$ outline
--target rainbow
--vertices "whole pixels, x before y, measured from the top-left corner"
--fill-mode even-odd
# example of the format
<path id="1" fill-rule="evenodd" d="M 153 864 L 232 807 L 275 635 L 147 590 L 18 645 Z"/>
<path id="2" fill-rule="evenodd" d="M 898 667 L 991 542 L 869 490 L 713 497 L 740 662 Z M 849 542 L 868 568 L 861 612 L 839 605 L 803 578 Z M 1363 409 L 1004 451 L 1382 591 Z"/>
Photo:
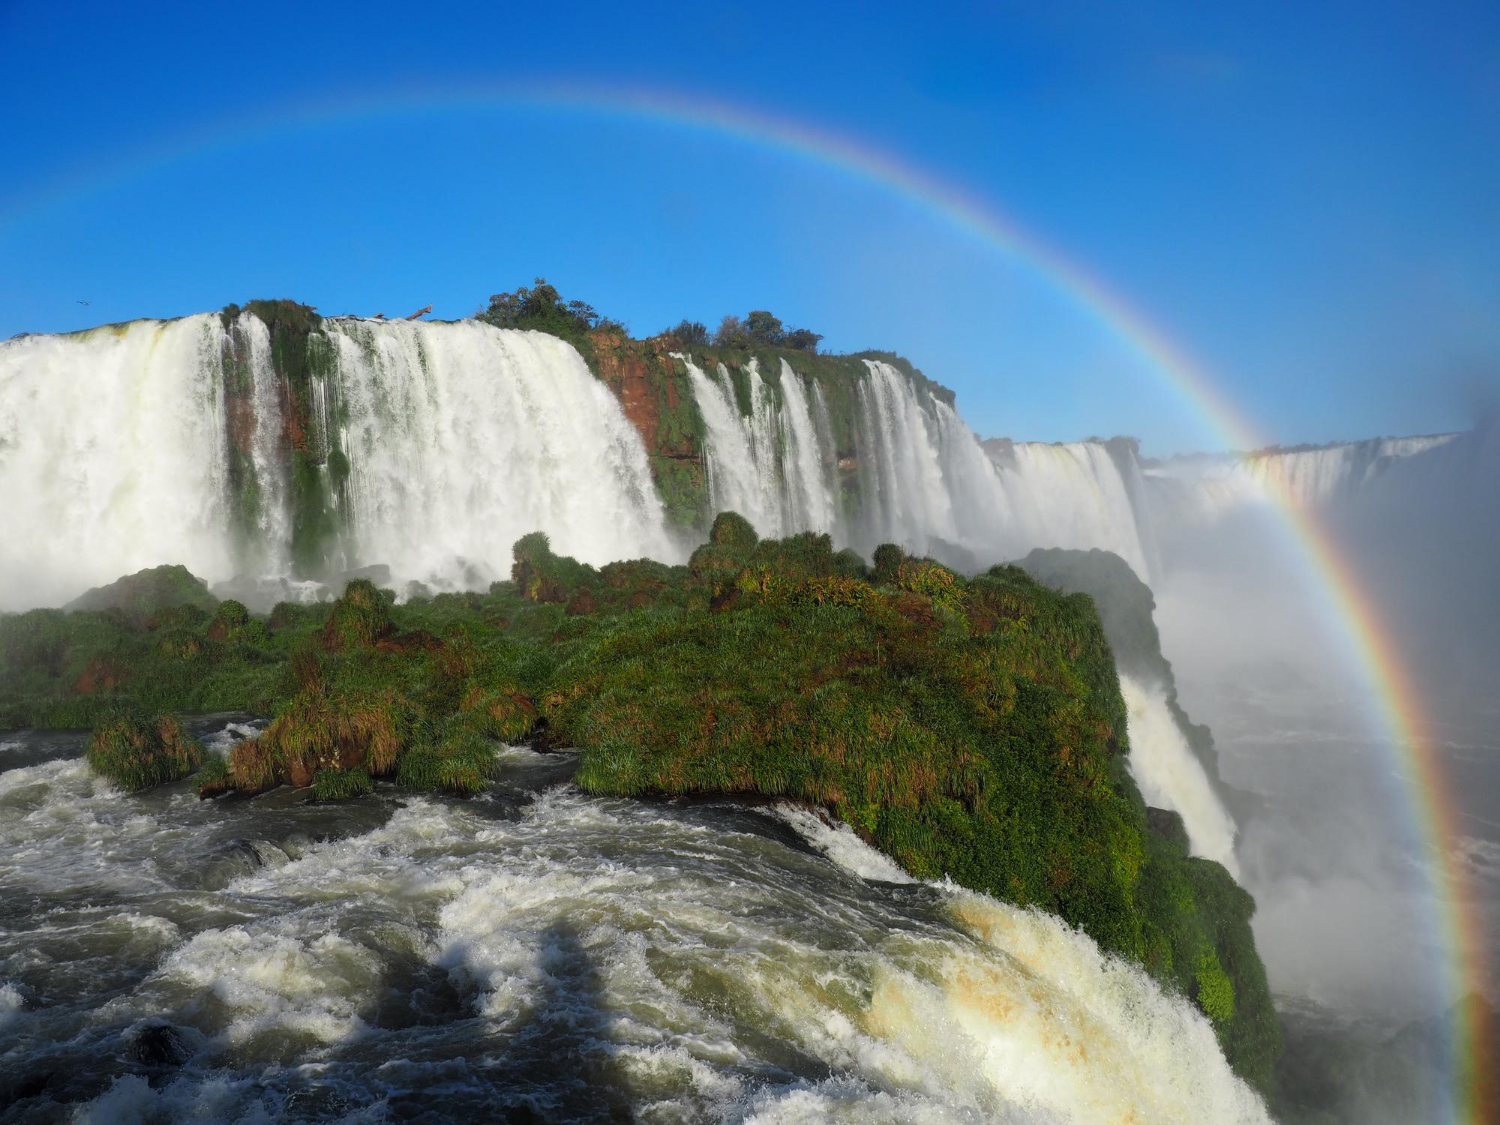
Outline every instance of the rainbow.
<path id="1" fill-rule="evenodd" d="M 880 188 L 1014 260 L 1091 315 L 1191 407 L 1230 449 L 1252 450 L 1267 444 L 1221 393 L 1206 371 L 1135 308 L 1077 261 L 1031 235 L 989 203 L 909 163 L 837 133 L 701 96 L 647 89 L 598 86 L 483 84 L 387 92 L 381 95 L 296 104 L 170 136 L 104 168 L 94 163 L 0 209 L 0 241 L 20 218 L 52 206 L 76 203 L 126 180 L 181 160 L 294 130 L 404 113 L 477 109 L 563 109 L 700 130 L 832 168 Z M 1352 657 L 1379 702 L 1381 720 L 1391 739 L 1397 772 L 1409 793 L 1417 830 L 1440 858 L 1433 887 L 1446 959 L 1446 983 L 1457 1014 L 1451 1033 L 1454 1096 L 1451 1121 L 1479 1125 L 1500 1119 L 1500 1102 L 1489 1062 L 1500 1057 L 1500 1044 L 1476 1005 L 1461 1003 L 1472 992 L 1484 992 L 1488 951 L 1480 917 L 1463 905 L 1471 899 L 1464 873 L 1451 858 L 1457 834 L 1456 811 L 1435 749 L 1422 732 L 1429 727 L 1411 675 L 1402 665 L 1397 646 L 1354 570 L 1330 535 L 1275 481 L 1265 489 L 1328 598 Z"/>

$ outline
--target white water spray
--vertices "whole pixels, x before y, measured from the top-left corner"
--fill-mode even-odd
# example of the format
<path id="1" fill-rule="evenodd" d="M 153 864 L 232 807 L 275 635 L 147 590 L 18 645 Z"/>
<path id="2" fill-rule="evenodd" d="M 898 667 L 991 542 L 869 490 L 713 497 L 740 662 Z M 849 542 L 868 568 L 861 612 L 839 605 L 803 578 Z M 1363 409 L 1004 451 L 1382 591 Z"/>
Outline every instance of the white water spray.
<path id="1" fill-rule="evenodd" d="M 223 333 L 217 316 L 198 316 L 172 322 L 140 321 L 62 336 L 37 335 L 0 343 L 0 503 L 5 507 L 0 542 L 0 610 L 59 604 L 93 586 L 162 562 L 180 562 L 202 577 L 228 577 L 233 571 L 225 485 L 225 421 L 221 362 Z"/>

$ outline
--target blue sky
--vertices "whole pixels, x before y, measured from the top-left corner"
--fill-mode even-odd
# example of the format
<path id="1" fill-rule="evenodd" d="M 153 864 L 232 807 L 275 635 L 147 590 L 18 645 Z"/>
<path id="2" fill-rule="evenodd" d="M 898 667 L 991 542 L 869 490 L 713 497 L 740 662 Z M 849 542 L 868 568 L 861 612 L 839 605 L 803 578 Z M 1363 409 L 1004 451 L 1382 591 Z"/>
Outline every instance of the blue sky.
<path id="1" fill-rule="evenodd" d="M 291 295 L 329 312 L 469 314 L 491 293 L 543 276 L 646 334 L 686 316 L 707 321 L 759 306 L 822 332 L 832 350 L 894 347 L 958 391 L 961 411 L 979 433 L 1050 439 L 1131 432 L 1156 453 L 1215 445 L 1218 436 L 1090 310 L 1025 261 L 1001 253 L 901 195 L 834 165 L 699 128 L 589 109 L 456 102 L 413 109 L 402 97 L 485 83 L 632 88 L 732 104 L 856 140 L 971 196 L 1097 276 L 1197 359 L 1267 441 L 1296 442 L 1464 427 L 1496 384 L 1500 352 L 1500 15 L 1494 4 L 1112 5 L 1051 4 L 750 6 L 360 4 L 343 13 L 310 5 L 52 5 L 0 1 L 0 105 L 7 106 L 0 194 L 0 336 L 199 311 L 256 296 Z M 299 108 L 358 103 L 367 109 L 298 124 Z"/>

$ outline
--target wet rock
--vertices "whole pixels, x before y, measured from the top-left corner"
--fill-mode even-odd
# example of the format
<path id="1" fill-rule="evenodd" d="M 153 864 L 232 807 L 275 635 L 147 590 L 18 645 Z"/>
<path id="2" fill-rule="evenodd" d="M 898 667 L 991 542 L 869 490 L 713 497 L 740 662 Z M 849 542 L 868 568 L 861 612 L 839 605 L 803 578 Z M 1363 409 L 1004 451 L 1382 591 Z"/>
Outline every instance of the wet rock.
<path id="1" fill-rule="evenodd" d="M 178 1066 L 185 1062 L 191 1053 L 180 1032 L 168 1023 L 152 1023 L 138 1030 L 134 1035 L 131 1050 L 135 1060 L 147 1066 Z"/>

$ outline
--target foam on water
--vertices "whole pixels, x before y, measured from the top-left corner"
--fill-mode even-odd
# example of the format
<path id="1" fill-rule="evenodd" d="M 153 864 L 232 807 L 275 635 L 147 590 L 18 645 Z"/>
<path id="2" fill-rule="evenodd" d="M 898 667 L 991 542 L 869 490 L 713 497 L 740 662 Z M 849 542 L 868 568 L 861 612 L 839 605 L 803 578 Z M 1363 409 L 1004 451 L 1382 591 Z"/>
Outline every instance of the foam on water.
<path id="1" fill-rule="evenodd" d="M 804 807 L 787 804 L 775 805 L 775 815 L 798 831 L 808 843 L 825 854 L 837 865 L 862 878 L 898 883 L 909 883 L 915 881 L 898 864 L 860 839 L 848 825 L 841 822 L 831 823 L 821 815 Z"/>

